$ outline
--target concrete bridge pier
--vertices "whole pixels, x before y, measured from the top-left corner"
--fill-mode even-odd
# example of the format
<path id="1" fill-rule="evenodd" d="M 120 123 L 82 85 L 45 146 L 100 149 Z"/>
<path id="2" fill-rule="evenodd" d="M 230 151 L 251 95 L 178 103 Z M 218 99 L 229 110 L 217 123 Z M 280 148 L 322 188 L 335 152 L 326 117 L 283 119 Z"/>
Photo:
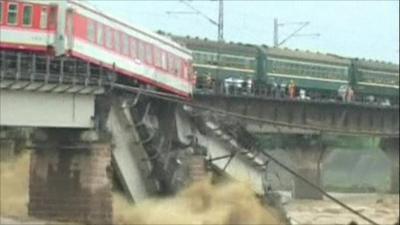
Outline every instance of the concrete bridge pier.
<path id="1" fill-rule="evenodd" d="M 15 153 L 15 144 L 14 140 L 8 138 L 4 138 L 0 137 L 0 161 L 5 161 L 13 157 Z"/>
<path id="2" fill-rule="evenodd" d="M 4 161 L 14 157 L 17 154 L 23 150 L 26 146 L 30 130 L 28 129 L 20 128 L 16 128 L 0 127 L 0 160 Z"/>
<path id="3" fill-rule="evenodd" d="M 384 151 L 391 161 L 391 167 L 390 184 L 390 188 L 389 192 L 394 194 L 398 194 L 400 189 L 399 186 L 399 139 L 398 137 L 396 138 L 382 138 L 380 144 L 381 149 Z"/>
<path id="4" fill-rule="evenodd" d="M 30 172 L 28 212 L 30 216 L 48 220 L 67 221 L 89 224 L 112 224 L 112 203 L 110 171 L 111 155 L 110 145 L 99 141 L 95 133 L 88 131 L 82 132 L 64 129 L 45 129 L 35 132 L 33 142 L 34 146 L 34 150 L 31 157 Z"/>
<path id="5" fill-rule="evenodd" d="M 326 146 L 321 143 L 320 136 L 314 135 L 293 135 L 295 136 L 290 138 L 290 143 L 288 143 L 291 152 L 290 154 L 292 159 L 296 166 L 295 168 L 299 174 L 318 186 L 321 186 L 321 170 L 323 158 L 326 156 Z M 306 183 L 298 178 L 294 177 L 294 182 L 292 194 L 293 198 L 300 199 L 322 199 L 323 195 Z"/>

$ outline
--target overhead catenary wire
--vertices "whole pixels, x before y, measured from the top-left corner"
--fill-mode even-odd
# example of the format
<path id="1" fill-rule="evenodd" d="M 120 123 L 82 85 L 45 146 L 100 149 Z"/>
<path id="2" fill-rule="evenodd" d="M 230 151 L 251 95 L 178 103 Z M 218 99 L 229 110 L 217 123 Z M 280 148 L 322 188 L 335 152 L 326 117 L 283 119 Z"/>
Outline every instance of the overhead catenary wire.
<path id="1" fill-rule="evenodd" d="M 195 107 L 212 111 L 219 113 L 225 113 L 230 114 L 232 113 L 205 106 L 203 106 L 193 103 L 189 102 L 185 99 L 172 94 L 165 93 L 156 91 L 141 89 L 143 88 L 133 87 L 121 84 L 116 84 L 112 84 L 112 88 L 115 88 L 139 94 L 144 95 L 155 98 L 172 102 L 177 103 L 188 105 L 192 107 Z M 339 200 L 323 190 L 323 189 L 298 173 L 265 151 L 261 151 L 262 154 L 291 174 L 296 177 L 303 181 L 311 187 L 323 195 L 337 204 L 371 224 L 375 225 L 379 225 L 378 223 L 367 217 L 362 214 Z M 258 119 L 261 122 L 265 122 L 264 120 Z M 242 115 L 238 114 L 242 117 L 247 117 Z"/>

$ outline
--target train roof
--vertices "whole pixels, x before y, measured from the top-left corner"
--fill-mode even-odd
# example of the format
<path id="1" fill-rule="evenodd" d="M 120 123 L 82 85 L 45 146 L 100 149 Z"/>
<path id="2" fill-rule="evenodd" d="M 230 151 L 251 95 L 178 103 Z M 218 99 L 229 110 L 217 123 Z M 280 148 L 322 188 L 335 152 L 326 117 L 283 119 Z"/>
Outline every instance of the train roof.
<path id="1" fill-rule="evenodd" d="M 198 37 L 185 37 L 168 34 L 158 30 L 158 33 L 169 37 L 185 46 L 191 50 L 195 50 L 216 52 L 218 51 L 223 54 L 232 54 L 239 55 L 237 54 L 248 56 L 252 56 L 252 57 L 256 56 L 257 50 L 257 45 L 246 44 L 227 42 L 219 42 L 211 40 L 205 39 L 201 39 Z"/>
<path id="2" fill-rule="evenodd" d="M 261 47 L 267 54 L 269 56 L 280 58 L 282 57 L 290 59 L 300 60 L 304 60 L 312 62 L 331 63 L 345 65 L 349 65 L 354 58 L 340 56 L 335 54 L 314 52 L 303 50 L 284 48 L 276 48 L 265 45 L 259 46 L 251 44 L 228 42 L 218 42 L 214 40 L 210 40 L 205 38 L 172 35 L 161 31 L 157 32 L 170 37 L 174 40 L 184 45 L 191 50 L 199 50 L 217 52 L 218 47 L 221 53 L 236 54 L 251 56 L 255 55 L 257 51 L 257 48 Z M 399 65 L 394 63 L 364 59 L 357 59 L 360 66 L 371 69 L 394 71 L 399 71 Z"/>
<path id="3" fill-rule="evenodd" d="M 378 70 L 383 70 L 391 72 L 397 72 L 399 75 L 399 64 L 396 64 L 388 62 L 374 60 L 364 59 L 355 59 L 360 67 L 367 69 Z"/>
<path id="4" fill-rule="evenodd" d="M 268 56 L 276 57 L 280 58 L 280 57 L 297 60 L 303 60 L 313 62 L 329 63 L 349 65 L 351 63 L 350 59 L 331 54 L 325 54 L 317 52 L 313 52 L 295 49 L 296 50 L 285 48 L 280 48 L 264 46 L 264 48 Z"/>
<path id="5" fill-rule="evenodd" d="M 159 33 L 169 36 L 173 39 L 183 44 L 188 48 L 194 50 L 212 51 L 215 52 L 218 50 L 222 53 L 238 54 L 242 55 L 253 56 L 257 53 L 257 48 L 262 48 L 267 54 L 269 56 L 282 58 L 282 57 L 290 59 L 300 60 L 304 60 L 312 62 L 331 63 L 349 65 L 350 61 L 349 59 L 331 54 L 324 54 L 316 52 L 305 51 L 301 50 L 294 50 L 286 48 L 278 48 L 270 47 L 265 45 L 259 46 L 251 44 L 247 44 L 230 42 L 218 42 L 213 40 L 203 39 L 196 37 L 191 37 L 187 36 L 185 37 L 168 34 L 159 31 Z"/>

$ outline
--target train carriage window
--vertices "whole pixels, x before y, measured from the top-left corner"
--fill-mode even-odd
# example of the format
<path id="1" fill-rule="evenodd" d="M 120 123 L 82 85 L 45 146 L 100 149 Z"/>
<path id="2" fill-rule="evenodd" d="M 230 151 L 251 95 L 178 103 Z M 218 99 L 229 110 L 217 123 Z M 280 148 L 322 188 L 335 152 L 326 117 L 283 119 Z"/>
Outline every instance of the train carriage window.
<path id="1" fill-rule="evenodd" d="M 172 54 L 168 54 L 168 70 L 171 74 L 175 74 L 175 64 L 174 62 L 175 60 Z"/>
<path id="2" fill-rule="evenodd" d="M 92 20 L 88 19 L 87 28 L 87 38 L 90 42 L 95 43 L 96 39 L 95 22 Z"/>
<path id="3" fill-rule="evenodd" d="M 166 52 L 162 51 L 161 52 L 161 65 L 162 69 L 167 70 L 167 56 Z"/>
<path id="4" fill-rule="evenodd" d="M 101 23 L 97 23 L 97 44 L 102 46 L 104 42 L 104 29 L 102 24 Z"/>
<path id="5" fill-rule="evenodd" d="M 116 31 L 115 29 L 114 34 L 114 47 L 115 51 L 119 53 L 121 49 L 120 50 L 121 44 L 120 35 L 119 31 Z"/>
<path id="6" fill-rule="evenodd" d="M 9 3 L 8 8 L 8 19 L 7 23 L 10 25 L 17 25 L 18 11 L 18 7 L 17 3 Z"/>
<path id="7" fill-rule="evenodd" d="M 189 79 L 188 78 L 188 71 L 187 62 L 186 64 L 183 60 L 182 63 L 182 75 L 185 80 Z"/>
<path id="8" fill-rule="evenodd" d="M 154 53 L 155 57 L 154 55 L 155 66 L 157 67 L 161 67 L 161 52 L 159 48 L 156 48 L 154 49 Z"/>
<path id="9" fill-rule="evenodd" d="M 181 71 L 181 61 L 178 59 L 176 59 L 175 62 L 175 74 L 176 74 L 180 77 L 182 76 Z"/>
<path id="10" fill-rule="evenodd" d="M 30 5 L 24 5 L 23 10 L 23 25 L 26 26 L 31 26 L 32 24 L 32 11 L 33 7 Z"/>
<path id="11" fill-rule="evenodd" d="M 2 24 L 3 20 L 3 2 L 0 2 L 0 24 Z"/>
<path id="12" fill-rule="evenodd" d="M 113 31 L 110 27 L 106 27 L 106 47 L 110 49 L 112 49 L 113 45 L 112 47 L 112 39 Z"/>
<path id="13" fill-rule="evenodd" d="M 49 8 L 48 19 L 48 29 L 52 30 L 55 29 L 56 29 L 57 25 L 57 8 L 56 6 L 52 6 Z"/>
<path id="14" fill-rule="evenodd" d="M 143 42 L 139 41 L 138 48 L 139 46 L 138 51 L 138 57 L 140 61 L 144 62 L 145 60 L 145 47 Z"/>
<path id="15" fill-rule="evenodd" d="M 132 38 L 131 37 L 130 44 L 130 54 L 133 59 L 136 59 L 137 57 L 137 43 L 136 39 Z"/>
<path id="16" fill-rule="evenodd" d="M 129 43 L 129 36 L 126 34 L 122 34 L 122 42 L 123 48 L 122 50 L 124 55 L 129 56 L 129 52 L 130 48 Z"/>
<path id="17" fill-rule="evenodd" d="M 147 44 L 146 47 L 146 62 L 149 64 L 153 64 L 153 55 L 152 46 L 149 44 Z"/>
<path id="18" fill-rule="evenodd" d="M 47 7 L 43 7 L 41 8 L 40 19 L 40 28 L 42 29 L 46 29 L 47 27 L 48 22 L 48 18 Z"/>

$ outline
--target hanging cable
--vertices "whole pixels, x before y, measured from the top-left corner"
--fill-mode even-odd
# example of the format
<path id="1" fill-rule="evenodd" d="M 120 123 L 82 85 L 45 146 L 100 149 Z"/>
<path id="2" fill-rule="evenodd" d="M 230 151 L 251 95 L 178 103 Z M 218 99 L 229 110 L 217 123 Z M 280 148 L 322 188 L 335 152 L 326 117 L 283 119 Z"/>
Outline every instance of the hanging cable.
<path id="1" fill-rule="evenodd" d="M 199 108 L 210 111 L 218 113 L 226 114 L 239 117 L 240 118 L 244 118 L 266 123 L 275 123 L 277 122 L 260 119 L 254 118 L 250 118 L 246 116 L 239 114 L 232 113 L 209 107 L 196 104 L 196 103 L 189 102 L 185 99 L 172 94 L 138 88 L 114 83 L 112 88 L 117 88 L 123 90 L 135 93 L 139 92 L 144 95 L 167 101 L 188 105 L 192 107 Z M 365 216 L 357 211 L 326 192 L 320 187 L 299 174 L 295 171 L 289 167 L 282 163 L 274 157 L 265 151 L 261 151 L 262 154 L 291 174 L 296 177 L 303 181 L 329 199 L 356 215 L 374 225 L 379 225 L 378 223 Z M 325 128 L 319 128 L 319 130 L 323 130 Z"/>

